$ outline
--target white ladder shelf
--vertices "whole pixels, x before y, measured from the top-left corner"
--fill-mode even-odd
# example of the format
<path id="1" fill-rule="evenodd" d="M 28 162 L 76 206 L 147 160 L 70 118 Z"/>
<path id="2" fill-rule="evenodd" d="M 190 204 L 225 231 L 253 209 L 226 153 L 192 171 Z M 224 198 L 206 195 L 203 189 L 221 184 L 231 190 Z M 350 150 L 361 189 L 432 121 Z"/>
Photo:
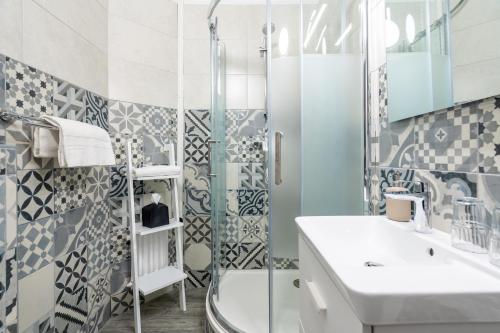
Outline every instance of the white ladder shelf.
<path id="1" fill-rule="evenodd" d="M 177 180 L 181 178 L 181 171 L 175 162 L 174 144 L 167 144 L 169 161 L 170 165 L 139 168 L 134 168 L 132 161 L 132 154 L 131 141 L 127 140 L 126 148 L 127 156 L 128 200 L 128 215 L 130 219 L 132 266 L 132 282 L 134 305 L 135 333 L 141 333 L 140 297 L 140 293 L 145 296 L 176 283 L 180 283 L 179 294 L 179 302 L 182 310 L 186 311 L 185 287 L 184 280 L 188 277 L 183 270 L 183 224 L 180 220 L 180 204 Z M 173 194 L 174 216 L 167 225 L 155 228 L 148 228 L 135 221 L 136 214 L 135 210 L 134 189 L 133 180 L 169 180 Z M 175 232 L 176 264 L 170 265 L 168 257 L 170 232 Z"/>

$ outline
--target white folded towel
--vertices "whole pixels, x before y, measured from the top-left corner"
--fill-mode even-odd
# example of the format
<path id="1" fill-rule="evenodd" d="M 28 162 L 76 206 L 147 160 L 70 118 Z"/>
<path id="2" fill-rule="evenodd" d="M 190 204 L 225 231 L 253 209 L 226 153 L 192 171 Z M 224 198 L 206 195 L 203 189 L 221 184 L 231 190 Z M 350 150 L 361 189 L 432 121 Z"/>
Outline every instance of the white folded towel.
<path id="1" fill-rule="evenodd" d="M 33 133 L 33 138 L 34 144 L 33 155 L 38 158 L 54 158 L 58 157 L 58 148 L 59 147 L 58 138 L 59 132 L 56 130 L 40 127 L 35 127 Z"/>
<path id="2" fill-rule="evenodd" d="M 41 118 L 52 125 L 58 127 L 59 131 L 59 139 L 58 158 L 60 167 L 76 167 L 106 165 L 116 165 L 115 156 L 112 147 L 111 139 L 107 131 L 99 127 L 77 121 L 71 120 L 45 115 Z"/>
<path id="3" fill-rule="evenodd" d="M 154 165 L 152 166 L 147 166 L 140 168 L 138 168 L 134 169 L 134 173 L 136 177 L 145 177 L 166 176 L 171 176 L 180 175 L 182 169 L 178 166 L 162 165 Z"/>

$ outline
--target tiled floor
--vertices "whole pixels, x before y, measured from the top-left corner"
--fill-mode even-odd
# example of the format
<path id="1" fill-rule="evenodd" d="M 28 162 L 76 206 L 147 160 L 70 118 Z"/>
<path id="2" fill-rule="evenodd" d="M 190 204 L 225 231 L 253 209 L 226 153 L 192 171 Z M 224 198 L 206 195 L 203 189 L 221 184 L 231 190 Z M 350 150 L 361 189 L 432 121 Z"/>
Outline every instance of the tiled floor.
<path id="1" fill-rule="evenodd" d="M 178 292 L 173 290 L 162 296 L 146 303 L 141 306 L 142 322 L 142 331 L 146 333 L 152 332 L 177 333 L 186 333 L 205 332 L 206 313 L 205 312 L 205 298 L 207 289 L 203 288 L 191 288 L 186 290 L 187 308 L 186 312 L 181 311 L 178 304 Z M 103 333 L 123 333 L 134 332 L 133 311 L 129 311 L 109 320 L 100 332 Z"/>

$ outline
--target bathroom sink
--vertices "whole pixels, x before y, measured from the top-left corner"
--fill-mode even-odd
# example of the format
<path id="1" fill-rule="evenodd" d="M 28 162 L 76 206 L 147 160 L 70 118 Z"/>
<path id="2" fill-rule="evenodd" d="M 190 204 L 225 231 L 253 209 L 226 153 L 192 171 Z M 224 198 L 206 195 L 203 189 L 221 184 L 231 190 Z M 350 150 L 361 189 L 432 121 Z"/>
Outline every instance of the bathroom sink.
<path id="1" fill-rule="evenodd" d="M 432 323 L 493 322 L 500 322 L 500 269 L 490 264 L 486 255 L 468 253 L 454 248 L 450 245 L 450 235 L 434 229 L 432 234 L 421 234 L 414 232 L 411 224 L 394 222 L 380 216 L 337 216 L 335 217 L 298 217 L 296 221 L 301 234 L 336 286 L 362 323 L 369 325 L 378 325 Z"/>

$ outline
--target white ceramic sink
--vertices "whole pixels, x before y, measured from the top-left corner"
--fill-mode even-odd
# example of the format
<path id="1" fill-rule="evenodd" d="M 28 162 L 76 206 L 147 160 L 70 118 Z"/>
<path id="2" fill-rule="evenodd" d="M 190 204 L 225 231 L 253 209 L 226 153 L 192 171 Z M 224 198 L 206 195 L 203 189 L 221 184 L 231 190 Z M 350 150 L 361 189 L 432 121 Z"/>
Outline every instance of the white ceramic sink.
<path id="1" fill-rule="evenodd" d="M 414 232 L 410 224 L 394 222 L 380 216 L 338 216 L 336 217 L 300 217 L 296 219 L 299 230 L 334 282 L 361 321 L 368 325 L 377 325 L 433 323 L 494 322 L 500 322 L 500 269 L 490 264 L 487 255 L 472 254 L 453 248 L 450 244 L 450 235 L 434 229 L 432 234 L 419 234 Z M 379 267 L 365 267 L 367 261 L 384 265 Z"/>

